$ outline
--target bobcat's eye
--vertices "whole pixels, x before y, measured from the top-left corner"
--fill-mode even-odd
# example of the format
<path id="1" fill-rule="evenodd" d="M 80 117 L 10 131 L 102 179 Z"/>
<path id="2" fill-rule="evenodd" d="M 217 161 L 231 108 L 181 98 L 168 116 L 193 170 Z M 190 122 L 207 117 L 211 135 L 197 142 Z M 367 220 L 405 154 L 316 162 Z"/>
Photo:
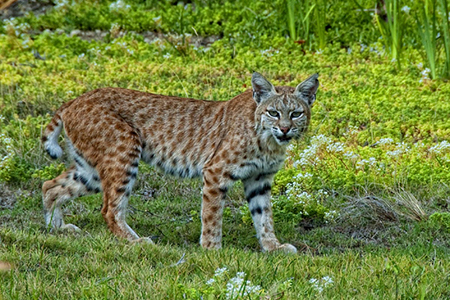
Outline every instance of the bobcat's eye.
<path id="1" fill-rule="evenodd" d="M 266 112 L 270 115 L 268 116 L 275 117 L 279 117 L 279 115 L 278 111 L 274 110 L 269 110 Z"/>
<path id="2" fill-rule="evenodd" d="M 295 111 L 291 113 L 291 117 L 292 119 L 297 118 L 298 118 L 303 115 L 303 112 L 301 112 Z"/>

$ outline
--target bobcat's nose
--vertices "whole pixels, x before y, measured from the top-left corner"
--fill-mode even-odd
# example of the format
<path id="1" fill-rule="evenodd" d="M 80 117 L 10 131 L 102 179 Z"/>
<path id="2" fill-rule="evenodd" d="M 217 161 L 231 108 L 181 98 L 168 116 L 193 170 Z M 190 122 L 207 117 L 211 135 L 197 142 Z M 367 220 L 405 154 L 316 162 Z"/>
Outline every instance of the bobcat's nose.
<path id="1" fill-rule="evenodd" d="M 283 134 L 287 134 L 287 132 L 291 129 L 288 127 L 281 127 L 279 128 Z"/>

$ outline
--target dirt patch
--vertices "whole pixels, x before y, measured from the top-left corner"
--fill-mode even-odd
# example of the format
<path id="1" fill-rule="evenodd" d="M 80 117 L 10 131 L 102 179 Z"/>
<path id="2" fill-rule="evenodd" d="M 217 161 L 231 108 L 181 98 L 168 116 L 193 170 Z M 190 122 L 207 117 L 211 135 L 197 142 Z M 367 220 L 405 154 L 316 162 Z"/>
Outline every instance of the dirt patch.
<path id="1" fill-rule="evenodd" d="M 5 19 L 13 18 L 22 16 L 31 11 L 36 15 L 39 15 L 44 13 L 50 9 L 54 6 L 52 1 L 46 0 L 18 0 L 13 3 L 4 9 L 0 10 L 0 19 L 4 20 Z M 0 1 L 0 4 L 4 2 Z"/>
<path id="2" fill-rule="evenodd" d="M 0 209 L 12 209 L 14 205 L 17 200 L 17 193 L 10 189 L 6 185 L 0 184 Z"/>
<path id="3" fill-rule="evenodd" d="M 27 191 L 24 191 L 20 189 L 15 189 L 15 190 L 9 187 L 8 185 L 0 183 L 0 210 L 4 210 L 13 209 L 13 208 L 19 197 L 26 196 L 31 196 L 31 193 Z"/>

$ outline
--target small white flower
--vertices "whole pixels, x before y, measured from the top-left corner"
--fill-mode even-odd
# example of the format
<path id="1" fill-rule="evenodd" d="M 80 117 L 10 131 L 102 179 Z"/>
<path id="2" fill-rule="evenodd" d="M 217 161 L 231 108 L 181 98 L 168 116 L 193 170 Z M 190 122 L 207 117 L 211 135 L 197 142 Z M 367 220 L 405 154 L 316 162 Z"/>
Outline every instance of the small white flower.
<path id="1" fill-rule="evenodd" d="M 417 66 L 420 70 L 421 69 L 423 68 L 423 63 L 418 63 Z"/>
<path id="2" fill-rule="evenodd" d="M 358 155 L 352 152 L 352 151 L 348 151 L 346 152 L 342 155 L 345 155 L 343 156 L 350 160 L 354 160 L 358 158 Z"/>
<path id="3" fill-rule="evenodd" d="M 429 68 L 426 68 L 421 72 L 422 76 L 427 77 L 431 71 Z"/>
<path id="4" fill-rule="evenodd" d="M 164 55 L 162 56 L 166 59 L 169 59 L 171 56 L 171 54 L 169 53 L 167 53 Z"/>
<path id="5" fill-rule="evenodd" d="M 312 178 L 313 176 L 312 174 L 308 173 L 303 173 L 305 174 L 300 173 L 298 174 L 293 178 L 298 179 L 303 179 Z"/>
<path id="6" fill-rule="evenodd" d="M 221 268 L 219 268 L 215 270 L 214 278 L 215 277 L 219 277 L 223 276 L 224 273 L 227 272 L 227 268 L 225 267 Z"/>
<path id="7" fill-rule="evenodd" d="M 131 8 L 131 6 L 127 4 L 122 0 L 118 0 L 118 1 L 111 3 L 109 7 L 110 9 L 110 11 L 118 11 L 123 10 L 125 11 Z"/>
<path id="8" fill-rule="evenodd" d="M 405 6 L 402 7 L 401 10 L 406 13 L 409 14 L 409 13 L 411 9 L 411 8 L 405 5 Z"/>
<path id="9" fill-rule="evenodd" d="M 393 143 L 393 139 L 391 138 L 381 138 L 378 142 L 379 145 L 389 145 Z"/>
<path id="10" fill-rule="evenodd" d="M 450 143 L 447 141 L 443 141 L 429 148 L 429 152 L 437 155 L 442 154 L 450 150 Z"/>
<path id="11" fill-rule="evenodd" d="M 226 286 L 227 289 L 226 296 L 227 299 L 236 299 L 241 297 L 244 298 L 251 298 L 250 295 L 253 294 L 257 294 L 261 291 L 261 287 L 259 285 L 253 286 L 250 280 L 244 281 L 245 273 L 243 272 L 237 272 L 235 277 L 229 280 Z"/>
<path id="12" fill-rule="evenodd" d="M 206 283 L 207 285 L 211 285 L 216 281 L 214 280 L 216 279 L 213 278 L 209 279 Z"/>
<path id="13" fill-rule="evenodd" d="M 361 48 L 360 52 L 364 52 L 364 51 L 367 47 L 368 46 L 364 44 L 360 44 Z"/>
<path id="14" fill-rule="evenodd" d="M 326 150 L 332 153 L 337 153 L 344 152 L 344 144 L 340 142 L 335 142 L 337 143 L 330 144 L 327 146 Z"/>
<path id="15" fill-rule="evenodd" d="M 334 283 L 331 277 L 327 276 L 326 276 L 321 279 L 311 278 L 309 281 L 313 288 L 320 293 L 326 288 L 330 286 Z"/>

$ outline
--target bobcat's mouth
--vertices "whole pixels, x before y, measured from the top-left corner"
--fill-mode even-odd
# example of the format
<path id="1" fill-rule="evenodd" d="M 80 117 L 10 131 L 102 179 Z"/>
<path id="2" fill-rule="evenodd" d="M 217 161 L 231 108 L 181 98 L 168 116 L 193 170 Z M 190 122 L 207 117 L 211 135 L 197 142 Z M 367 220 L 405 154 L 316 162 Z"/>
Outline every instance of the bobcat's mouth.
<path id="1" fill-rule="evenodd" d="M 283 136 L 277 136 L 275 137 L 278 143 L 281 145 L 289 143 L 292 138 L 293 137 L 290 137 L 286 135 L 281 135 Z"/>

